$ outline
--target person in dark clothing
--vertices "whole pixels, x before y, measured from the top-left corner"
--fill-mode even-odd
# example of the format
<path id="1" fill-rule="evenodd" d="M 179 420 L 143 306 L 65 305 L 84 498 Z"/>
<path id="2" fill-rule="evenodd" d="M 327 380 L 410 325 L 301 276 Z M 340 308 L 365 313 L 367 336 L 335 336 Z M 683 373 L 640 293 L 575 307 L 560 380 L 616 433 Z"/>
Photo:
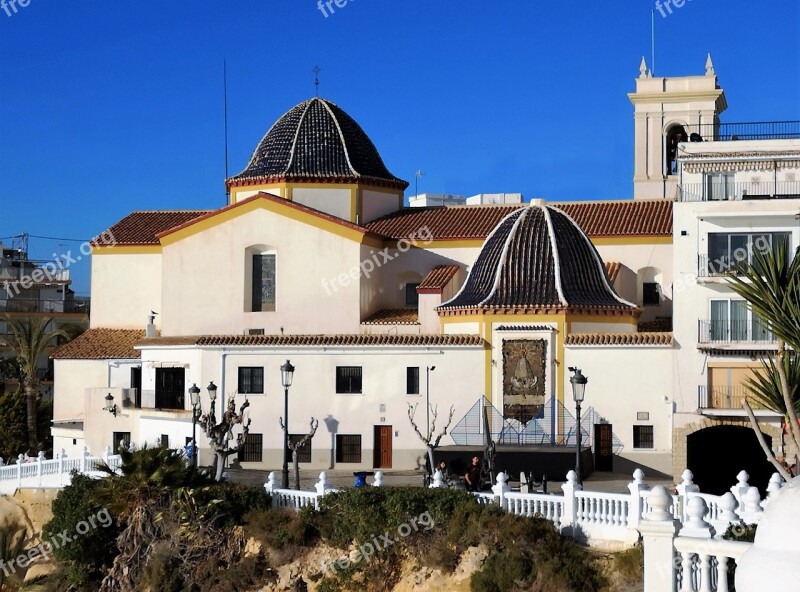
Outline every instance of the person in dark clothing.
<path id="1" fill-rule="evenodd" d="M 478 492 L 481 491 L 481 468 L 480 459 L 478 456 L 474 456 L 470 465 L 465 475 L 465 479 L 466 487 L 468 491 Z"/>

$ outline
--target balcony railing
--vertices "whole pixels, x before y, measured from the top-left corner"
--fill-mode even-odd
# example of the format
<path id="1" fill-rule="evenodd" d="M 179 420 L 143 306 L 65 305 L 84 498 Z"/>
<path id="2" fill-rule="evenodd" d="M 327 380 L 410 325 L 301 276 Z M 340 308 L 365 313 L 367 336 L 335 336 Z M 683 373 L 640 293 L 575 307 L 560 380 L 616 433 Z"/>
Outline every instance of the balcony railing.
<path id="1" fill-rule="evenodd" d="M 712 258 L 707 255 L 698 255 L 698 277 L 706 278 L 707 277 L 722 277 L 736 274 L 738 263 L 735 258 L 725 255 L 720 257 Z"/>
<path id="2" fill-rule="evenodd" d="M 744 386 L 731 386 L 727 385 L 717 386 L 712 386 L 700 385 L 698 388 L 698 408 L 703 409 L 742 409 L 744 401 L 747 400 L 753 409 L 764 409 L 752 398 L 752 394 L 748 388 Z"/>
<path id="3" fill-rule="evenodd" d="M 23 267 L 17 267 L 9 266 L 0 268 L 0 283 L 7 281 L 12 282 L 27 280 L 34 284 L 46 284 L 56 282 L 68 282 L 70 279 L 70 270 L 66 269 L 51 269 L 55 266 L 51 261 L 49 267 L 44 267 L 31 265 Z"/>
<path id="4" fill-rule="evenodd" d="M 698 343 L 703 344 L 769 344 L 776 343 L 777 339 L 767 326 L 760 321 L 756 319 L 745 321 L 711 320 L 704 320 L 698 321 L 699 328 L 698 333 Z"/>
<path id="5" fill-rule="evenodd" d="M 715 182 L 683 184 L 680 188 L 680 200 L 686 202 L 713 201 L 730 201 L 768 199 L 783 199 L 800 198 L 800 181 L 783 181 L 775 182 L 771 181 L 755 182 Z"/>
<path id="6" fill-rule="evenodd" d="M 185 410 L 185 400 L 183 392 L 176 392 L 155 390 L 155 409 L 166 410 Z"/>
<path id="7" fill-rule="evenodd" d="M 90 299 L 70 300 L 30 299 L 15 297 L 5 300 L 0 300 L 0 312 L 15 313 L 88 313 L 90 306 Z"/>
<path id="8" fill-rule="evenodd" d="M 749 140 L 792 139 L 800 138 L 800 121 L 774 121 L 769 122 L 719 123 L 715 124 L 687 125 L 683 126 L 690 139 L 692 134 L 699 134 L 701 141 L 728 141 Z M 696 135 L 694 141 L 699 141 Z"/>

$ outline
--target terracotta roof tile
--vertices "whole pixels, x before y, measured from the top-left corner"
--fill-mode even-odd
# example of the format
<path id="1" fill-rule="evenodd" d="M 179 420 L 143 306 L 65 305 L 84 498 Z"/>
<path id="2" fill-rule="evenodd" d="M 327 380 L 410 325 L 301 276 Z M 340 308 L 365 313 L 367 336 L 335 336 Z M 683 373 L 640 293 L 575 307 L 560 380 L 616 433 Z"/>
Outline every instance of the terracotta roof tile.
<path id="1" fill-rule="evenodd" d="M 672 333 L 653 332 L 647 333 L 578 333 L 568 335 L 565 341 L 565 345 L 570 346 L 597 346 L 601 345 L 618 346 L 632 346 L 636 345 L 649 346 L 669 346 L 673 345 L 673 337 Z"/>
<path id="2" fill-rule="evenodd" d="M 420 229 L 425 228 L 432 234 L 433 240 L 485 239 L 495 226 L 506 216 L 518 208 L 528 206 L 524 205 L 511 205 L 449 206 L 442 207 L 406 208 L 366 224 L 369 230 L 396 240 L 413 238 L 419 235 Z M 590 237 L 655 236 L 672 236 L 672 202 L 668 200 L 621 200 L 596 202 L 555 202 L 548 204 L 560 209 L 570 216 Z"/>
<path id="3" fill-rule="evenodd" d="M 91 242 L 96 246 L 153 245 L 159 245 L 158 234 L 207 214 L 213 210 L 192 210 L 186 211 L 166 210 L 164 211 L 135 211 L 118 222 Z"/>
<path id="4" fill-rule="evenodd" d="M 216 335 L 185 337 L 164 337 L 141 339 L 136 343 L 136 347 L 159 346 L 232 346 L 257 347 L 347 347 L 378 346 L 436 347 L 443 346 L 486 346 L 485 340 L 477 335 L 462 334 L 456 335 L 417 335 L 379 334 L 374 335 L 352 334 L 341 334 L 339 335 Z"/>
<path id="5" fill-rule="evenodd" d="M 441 293 L 453 277 L 459 270 L 459 265 L 438 265 L 431 270 L 423 279 L 417 288 L 418 294 Z"/>
<path id="6" fill-rule="evenodd" d="M 361 323 L 365 325 L 393 325 L 397 324 L 412 325 L 419 325 L 418 312 L 416 309 L 383 309 L 375 313 Z"/>
<path id="7" fill-rule="evenodd" d="M 620 262 L 605 262 L 605 266 L 609 281 L 609 283 L 613 285 L 619 273 L 621 266 Z"/>
<path id="8" fill-rule="evenodd" d="M 98 328 L 88 330 L 73 340 L 61 347 L 52 354 L 52 359 L 140 359 L 140 352 L 134 349 L 134 344 L 144 338 L 145 334 L 144 330 L 131 330 Z"/>

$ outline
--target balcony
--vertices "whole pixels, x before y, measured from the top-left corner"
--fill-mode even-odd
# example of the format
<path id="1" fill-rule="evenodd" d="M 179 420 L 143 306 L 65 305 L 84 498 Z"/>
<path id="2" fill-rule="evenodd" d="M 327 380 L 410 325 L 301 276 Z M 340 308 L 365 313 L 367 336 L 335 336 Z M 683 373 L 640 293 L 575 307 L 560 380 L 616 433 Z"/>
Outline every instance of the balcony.
<path id="1" fill-rule="evenodd" d="M 742 404 L 747 400 L 757 417 L 772 419 L 781 418 L 780 414 L 765 408 L 754 400 L 750 391 L 746 386 L 736 385 L 737 386 L 727 385 L 714 386 L 700 385 L 698 389 L 698 412 L 703 415 L 712 416 L 745 417 L 746 413 Z"/>
<path id="2" fill-rule="evenodd" d="M 776 337 L 763 323 L 756 319 L 739 321 L 719 320 L 698 320 L 698 344 L 702 345 L 725 346 L 729 349 L 752 349 L 754 345 L 761 349 L 772 349 L 773 345 L 777 343 Z"/>
<path id="3" fill-rule="evenodd" d="M 32 262 L 26 261 L 23 266 L 19 267 L 11 265 L 0 268 L 0 283 L 7 282 L 13 283 L 26 280 L 36 285 L 59 283 L 68 283 L 70 280 L 70 270 L 66 269 L 52 269 L 56 266 L 51 262 Z M 51 264 L 47 267 L 41 267 L 47 263 Z"/>
<path id="4" fill-rule="evenodd" d="M 723 182 L 689 183 L 680 186 L 680 200 L 684 202 L 731 201 L 770 199 L 785 199 L 800 198 L 800 181 L 764 181 L 762 182 Z"/>
<path id="5" fill-rule="evenodd" d="M 87 297 L 76 300 L 62 300 L 32 299 L 13 297 L 7 300 L 0 300 L 0 313 L 41 313 L 45 314 L 78 313 L 89 314 L 90 301 Z"/>
<path id="6" fill-rule="evenodd" d="M 795 139 L 800 138 L 800 121 L 774 121 L 767 122 L 721 123 L 683 126 L 690 139 L 692 139 L 692 134 L 699 134 L 701 140 L 695 136 L 694 141 L 724 141 Z"/>

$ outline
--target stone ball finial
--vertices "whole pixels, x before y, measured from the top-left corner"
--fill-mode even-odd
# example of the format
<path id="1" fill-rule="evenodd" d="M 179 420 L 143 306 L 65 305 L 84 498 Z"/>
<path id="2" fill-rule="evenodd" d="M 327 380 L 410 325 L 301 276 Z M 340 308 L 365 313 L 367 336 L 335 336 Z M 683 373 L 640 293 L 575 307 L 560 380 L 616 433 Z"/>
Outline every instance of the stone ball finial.
<path id="1" fill-rule="evenodd" d="M 652 488 L 647 500 L 651 510 L 645 517 L 647 521 L 668 521 L 673 519 L 672 515 L 669 510 L 672 503 L 672 499 L 667 490 L 664 486 L 659 485 Z"/>
<path id="2" fill-rule="evenodd" d="M 645 474 L 641 469 L 638 468 L 634 471 L 633 476 L 634 482 L 637 484 L 644 484 Z"/>
<path id="3" fill-rule="evenodd" d="M 682 483 L 686 485 L 690 485 L 693 484 L 693 478 L 694 476 L 692 472 L 688 469 L 687 469 L 683 471 L 682 476 Z"/>

